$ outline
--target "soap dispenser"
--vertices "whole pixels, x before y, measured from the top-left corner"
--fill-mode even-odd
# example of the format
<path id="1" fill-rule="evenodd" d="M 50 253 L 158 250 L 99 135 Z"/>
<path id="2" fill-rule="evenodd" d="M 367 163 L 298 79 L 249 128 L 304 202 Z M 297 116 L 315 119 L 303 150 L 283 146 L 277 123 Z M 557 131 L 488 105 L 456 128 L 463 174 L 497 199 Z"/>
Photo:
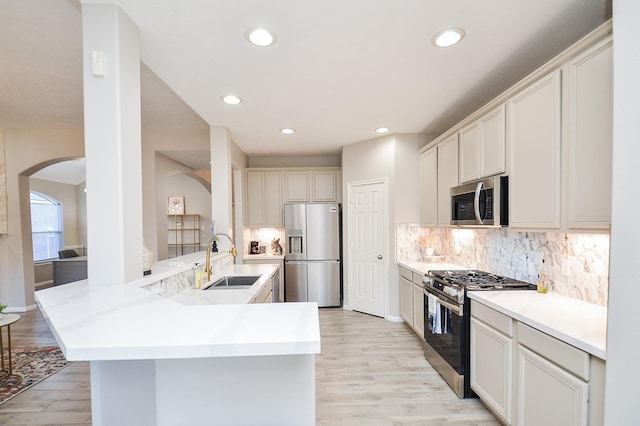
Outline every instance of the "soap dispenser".
<path id="1" fill-rule="evenodd" d="M 547 293 L 549 288 L 550 278 L 547 272 L 545 265 L 545 261 L 543 258 L 542 265 L 538 273 L 537 280 L 537 291 L 540 293 Z"/>

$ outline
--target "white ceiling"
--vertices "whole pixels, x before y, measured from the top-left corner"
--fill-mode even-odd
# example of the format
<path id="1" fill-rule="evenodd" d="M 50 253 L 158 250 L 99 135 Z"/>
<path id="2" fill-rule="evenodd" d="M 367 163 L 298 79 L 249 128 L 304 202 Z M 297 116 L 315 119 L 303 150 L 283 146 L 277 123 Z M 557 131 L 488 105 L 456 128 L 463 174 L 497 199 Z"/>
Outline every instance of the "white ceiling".
<path id="1" fill-rule="evenodd" d="M 395 133 L 441 133 L 610 17 L 610 0 L 326 0 L 315 2 L 295 0 L 251 0 L 233 1 L 211 0 L 116 0 L 141 30 L 142 76 L 143 127 L 200 127 L 210 125 L 228 126 L 234 141 L 249 155 L 338 154 L 344 145 L 377 137 L 374 129 L 383 125 Z M 0 128 L 82 127 L 81 16 L 78 0 L 0 0 Z M 430 39 L 437 31 L 453 26 L 465 28 L 467 36 L 459 45 L 444 50 L 431 45 Z M 246 29 L 257 26 L 264 26 L 277 33 L 277 44 L 264 49 L 249 45 L 244 36 Z M 235 93 L 245 101 L 236 107 L 223 104 L 219 98 L 226 93 Z M 283 127 L 295 127 L 296 133 L 288 137 L 278 132 Z"/>

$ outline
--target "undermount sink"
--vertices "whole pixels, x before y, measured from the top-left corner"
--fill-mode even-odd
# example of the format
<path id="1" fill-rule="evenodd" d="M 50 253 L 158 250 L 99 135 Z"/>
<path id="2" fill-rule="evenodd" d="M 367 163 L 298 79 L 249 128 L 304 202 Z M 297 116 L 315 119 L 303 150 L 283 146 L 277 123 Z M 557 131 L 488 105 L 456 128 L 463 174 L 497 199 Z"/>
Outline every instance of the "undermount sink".
<path id="1" fill-rule="evenodd" d="M 214 282 L 209 286 L 204 289 L 206 290 L 211 290 L 234 289 L 247 289 L 251 287 L 260 277 L 260 275 L 252 275 L 248 276 L 225 276 Z"/>

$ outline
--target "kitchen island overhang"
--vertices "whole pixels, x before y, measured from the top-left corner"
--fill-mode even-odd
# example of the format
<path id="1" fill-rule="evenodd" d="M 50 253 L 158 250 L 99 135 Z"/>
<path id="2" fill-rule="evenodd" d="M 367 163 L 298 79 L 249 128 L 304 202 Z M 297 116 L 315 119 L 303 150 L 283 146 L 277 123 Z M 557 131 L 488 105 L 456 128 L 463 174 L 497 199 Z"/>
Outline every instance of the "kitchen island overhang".
<path id="1" fill-rule="evenodd" d="M 318 310 L 316 303 L 193 305 L 182 304 L 132 284 L 93 286 L 84 280 L 36 292 L 36 299 L 67 359 L 74 361 L 91 361 L 92 383 L 92 404 L 100 407 L 98 418 L 93 419 L 95 425 L 125 424 L 135 419 L 135 424 L 143 425 L 264 423 L 265 419 L 276 424 L 315 424 L 315 354 L 321 352 Z M 244 266 L 234 265 L 234 273 Z M 136 398 L 130 395 L 135 389 Z"/>

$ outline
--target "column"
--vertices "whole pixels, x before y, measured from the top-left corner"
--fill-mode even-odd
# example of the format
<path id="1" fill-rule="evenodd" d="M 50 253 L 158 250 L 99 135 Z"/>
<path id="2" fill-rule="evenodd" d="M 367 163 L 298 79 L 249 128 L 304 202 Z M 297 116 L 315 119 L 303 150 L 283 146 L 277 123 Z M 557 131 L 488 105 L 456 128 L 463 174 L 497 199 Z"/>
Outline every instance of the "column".
<path id="1" fill-rule="evenodd" d="M 137 27 L 116 4 L 82 4 L 83 32 L 83 62 L 85 139 L 87 198 L 88 275 L 90 285 L 123 284 L 142 277 L 142 204 L 140 74 L 139 36 Z"/>
<path id="2" fill-rule="evenodd" d="M 231 143 L 231 137 L 227 128 L 222 126 L 211 126 L 210 131 L 211 175 L 212 213 L 212 218 L 215 219 L 215 233 L 221 232 L 226 233 L 232 236 L 232 209 L 231 202 L 232 198 Z M 227 239 L 221 238 L 218 242 L 218 247 L 221 252 L 227 251 L 232 247 Z"/>

